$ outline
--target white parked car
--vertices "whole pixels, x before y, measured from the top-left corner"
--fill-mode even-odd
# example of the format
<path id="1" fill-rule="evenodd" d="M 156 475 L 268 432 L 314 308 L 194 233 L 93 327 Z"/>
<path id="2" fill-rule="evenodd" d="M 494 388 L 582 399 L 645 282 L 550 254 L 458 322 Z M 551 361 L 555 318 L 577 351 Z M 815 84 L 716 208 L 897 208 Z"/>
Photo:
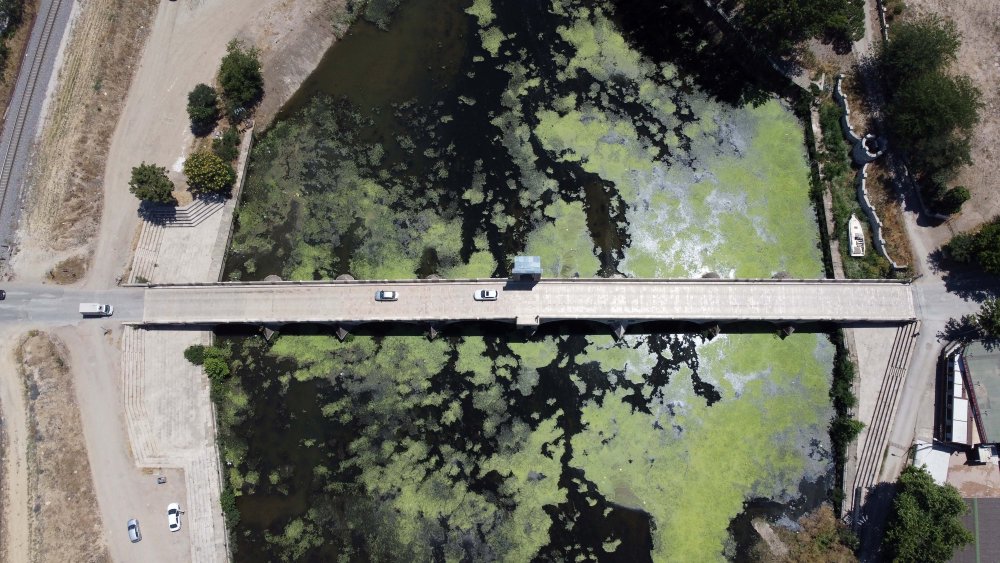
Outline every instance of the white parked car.
<path id="1" fill-rule="evenodd" d="M 479 290 L 474 293 L 474 299 L 477 301 L 494 301 L 498 299 L 498 290 L 482 289 L 484 290 Z"/>
<path id="2" fill-rule="evenodd" d="M 141 534 L 138 521 L 135 519 L 129 519 L 127 525 L 128 535 L 131 542 L 136 543 L 141 540 Z"/>
<path id="3" fill-rule="evenodd" d="M 398 292 L 389 290 L 381 290 L 376 292 L 375 297 L 376 301 L 396 301 L 398 298 Z"/>
<path id="4" fill-rule="evenodd" d="M 167 513 L 168 527 L 171 532 L 175 532 L 179 530 L 181 526 L 180 521 L 180 516 L 181 514 L 178 503 L 172 503 L 168 505 Z"/>

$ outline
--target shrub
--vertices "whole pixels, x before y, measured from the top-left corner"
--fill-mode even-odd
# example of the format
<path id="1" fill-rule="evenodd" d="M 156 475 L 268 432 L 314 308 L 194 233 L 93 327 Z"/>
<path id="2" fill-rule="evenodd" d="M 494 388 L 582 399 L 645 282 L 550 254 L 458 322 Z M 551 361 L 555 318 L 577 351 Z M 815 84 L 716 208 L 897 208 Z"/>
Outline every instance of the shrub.
<path id="1" fill-rule="evenodd" d="M 131 193 L 141 200 L 158 203 L 175 203 L 172 193 L 175 184 L 167 177 L 166 168 L 144 163 L 132 168 L 129 189 Z"/>
<path id="2" fill-rule="evenodd" d="M 231 165 L 212 153 L 203 151 L 195 153 L 188 157 L 184 164 L 184 172 L 187 177 L 189 186 L 192 191 L 199 192 L 228 193 L 236 179 L 236 175 Z"/>
<path id="3" fill-rule="evenodd" d="M 203 364 L 205 360 L 205 353 L 206 347 L 200 344 L 196 344 L 188 347 L 184 352 L 184 355 L 187 360 L 193 364 L 199 366 Z"/>
<path id="4" fill-rule="evenodd" d="M 222 61 L 219 73 L 219 80 L 230 119 L 237 119 L 241 111 L 250 109 L 259 101 L 263 94 L 263 81 L 258 49 L 247 49 L 238 41 L 234 39 L 227 45 L 227 52 Z"/>
<path id="5" fill-rule="evenodd" d="M 219 382 L 221 381 L 230 375 L 230 369 L 227 361 L 218 357 L 205 357 L 203 367 L 206 374 L 213 382 Z"/>
<path id="6" fill-rule="evenodd" d="M 191 122 L 191 129 L 194 134 L 200 136 L 208 135 L 215 127 L 218 119 L 217 93 L 215 89 L 205 84 L 198 84 L 188 95 L 187 111 Z"/>
<path id="7" fill-rule="evenodd" d="M 220 138 L 213 139 L 212 146 L 213 153 L 226 162 L 231 162 L 236 160 L 239 155 L 240 136 L 235 128 L 229 128 L 224 132 Z"/>

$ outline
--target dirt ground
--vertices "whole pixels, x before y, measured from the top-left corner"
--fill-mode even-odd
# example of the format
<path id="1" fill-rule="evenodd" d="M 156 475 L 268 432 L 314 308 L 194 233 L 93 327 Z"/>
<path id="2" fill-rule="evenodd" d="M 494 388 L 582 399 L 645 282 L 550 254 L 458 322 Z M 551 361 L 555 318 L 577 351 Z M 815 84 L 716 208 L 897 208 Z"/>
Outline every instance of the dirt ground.
<path id="1" fill-rule="evenodd" d="M 900 18 L 904 20 L 920 14 L 935 13 L 954 22 L 962 37 L 962 44 L 956 61 L 951 67 L 953 71 L 969 75 L 982 92 L 984 106 L 980 112 L 981 121 L 976 130 L 972 144 L 973 165 L 963 169 L 953 184 L 966 186 L 972 194 L 972 200 L 966 203 L 961 214 L 947 224 L 947 233 L 942 233 L 944 241 L 954 232 L 967 231 L 1000 214 L 1000 192 L 996 179 L 1000 174 L 1000 108 L 1000 83 L 997 79 L 1000 74 L 1000 2 L 993 0 L 956 0 L 948 2 L 937 0 L 906 0 L 906 9 Z"/>
<path id="2" fill-rule="evenodd" d="M 260 50 L 266 93 L 256 115 L 257 124 L 267 123 L 311 72 L 332 42 L 347 29 L 342 19 L 346 0 L 280 0 L 235 6 L 234 0 L 204 0 L 200 2 L 158 2 L 154 0 L 89 0 L 83 3 L 69 38 L 55 93 L 51 100 L 31 179 L 27 217 L 19 235 L 20 243 L 12 262 L 17 279 L 43 279 L 59 262 L 69 261 L 79 271 L 67 272 L 63 263 L 57 276 L 69 284 L 83 278 L 103 284 L 122 274 L 131 248 L 129 243 L 138 225 L 137 201 L 126 189 L 131 168 L 142 161 L 155 162 L 170 169 L 174 183 L 184 184 L 179 168 L 195 139 L 187 127 L 186 94 L 198 82 L 214 83 L 214 75 L 229 40 L 236 37 Z"/>
<path id="3" fill-rule="evenodd" d="M 25 403 L 24 388 L 15 353 L 16 345 L 4 346 L 0 358 L 0 407 L 2 411 L 3 442 L 2 447 L 2 467 L 0 473 L 0 504 L 3 508 L 0 518 L 0 560 L 11 563 L 28 562 L 29 538 L 27 443 L 27 409 Z M 0 341 L 13 344 L 19 341 L 19 330 L 9 329 L 0 330 Z"/>
<path id="4" fill-rule="evenodd" d="M 79 13 L 70 32 L 62 64 L 58 72 L 58 86 L 47 103 L 48 113 L 29 179 L 28 210 L 23 222 L 26 237 L 36 251 L 31 254 L 42 263 L 42 272 L 48 272 L 57 262 L 90 254 L 84 243 L 96 235 L 102 202 L 104 168 L 112 135 L 125 102 L 136 62 L 158 4 L 158 0 L 88 0 L 79 4 Z M 83 272 L 64 272 L 54 276 L 54 281 L 78 279 Z M 70 260 L 69 265 L 83 264 L 82 260 Z"/>
<path id="5" fill-rule="evenodd" d="M 29 438 L 28 455 L 29 478 L 28 499 L 32 514 L 29 519 L 30 561 L 70 561 L 93 562 L 110 560 L 103 536 L 101 518 L 92 518 L 97 503 L 72 377 L 64 359 L 65 354 L 61 344 L 45 333 L 31 332 L 21 343 L 18 353 L 28 399 Z"/>

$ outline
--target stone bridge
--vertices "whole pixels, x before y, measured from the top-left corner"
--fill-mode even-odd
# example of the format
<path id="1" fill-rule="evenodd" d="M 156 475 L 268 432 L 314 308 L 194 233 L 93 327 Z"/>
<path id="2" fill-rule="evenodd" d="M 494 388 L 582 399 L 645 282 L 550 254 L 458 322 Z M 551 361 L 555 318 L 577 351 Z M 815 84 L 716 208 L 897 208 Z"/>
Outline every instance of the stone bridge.
<path id="1" fill-rule="evenodd" d="M 629 325 L 647 322 L 690 322 L 706 327 L 742 322 L 763 322 L 782 327 L 816 323 L 834 323 L 848 326 L 905 324 L 917 318 L 909 283 L 876 280 L 672 279 L 548 279 L 532 283 L 495 279 L 455 280 L 262 282 L 233 282 L 181 285 L 149 285 L 145 292 L 142 325 L 193 325 L 254 324 L 276 329 L 289 323 L 331 324 L 343 331 L 365 323 L 415 323 L 438 327 L 457 322 L 496 322 L 513 324 L 530 330 L 544 323 L 564 321 L 589 321 L 608 324 L 619 337 Z M 500 292 L 497 301 L 475 301 L 472 295 L 483 288 Z M 396 302 L 375 301 L 377 290 L 395 290 L 400 295 Z"/>

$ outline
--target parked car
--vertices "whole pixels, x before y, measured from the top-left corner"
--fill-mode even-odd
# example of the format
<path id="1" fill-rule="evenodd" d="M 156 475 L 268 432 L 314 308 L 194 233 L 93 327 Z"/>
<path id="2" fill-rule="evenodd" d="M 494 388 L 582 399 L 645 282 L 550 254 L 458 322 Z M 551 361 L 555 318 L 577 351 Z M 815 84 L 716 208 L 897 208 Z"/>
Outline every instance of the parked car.
<path id="1" fill-rule="evenodd" d="M 375 297 L 376 301 L 396 301 L 398 298 L 398 292 L 389 290 L 381 290 L 376 292 Z"/>
<path id="2" fill-rule="evenodd" d="M 142 538 L 137 519 L 129 519 L 127 526 L 129 538 L 132 543 L 138 543 Z"/>
<path id="3" fill-rule="evenodd" d="M 4 300 L 6 296 L 6 294 L 4 290 L 0 290 L 0 300 Z"/>
<path id="4" fill-rule="evenodd" d="M 167 512 L 168 527 L 171 532 L 179 531 L 181 526 L 180 519 L 181 512 L 178 503 L 172 503 L 168 505 Z"/>
<path id="5" fill-rule="evenodd" d="M 474 293 L 474 299 L 477 301 L 494 301 L 498 299 L 498 290 L 484 289 L 483 290 L 479 290 Z"/>

